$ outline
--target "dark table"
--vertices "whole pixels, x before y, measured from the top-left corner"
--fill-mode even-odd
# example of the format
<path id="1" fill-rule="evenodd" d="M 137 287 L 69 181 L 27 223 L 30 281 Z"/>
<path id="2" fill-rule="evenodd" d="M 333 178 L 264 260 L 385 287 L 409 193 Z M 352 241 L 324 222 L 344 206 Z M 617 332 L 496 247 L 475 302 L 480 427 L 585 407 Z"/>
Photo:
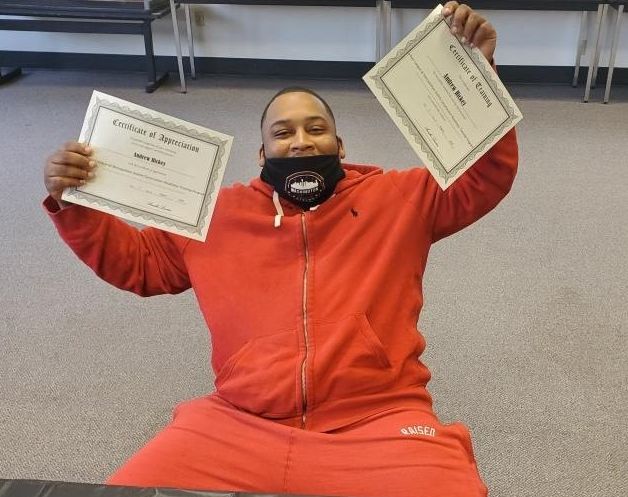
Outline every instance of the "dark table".
<path id="1" fill-rule="evenodd" d="M 0 479 L 0 497 L 279 497 L 279 494 L 257 494 L 238 492 L 219 492 L 161 488 L 148 488 L 113 486 L 108 486 L 100 484 L 92 484 L 34 480 L 10 480 Z M 299 497 L 294 495 L 281 494 L 282 497 Z"/>

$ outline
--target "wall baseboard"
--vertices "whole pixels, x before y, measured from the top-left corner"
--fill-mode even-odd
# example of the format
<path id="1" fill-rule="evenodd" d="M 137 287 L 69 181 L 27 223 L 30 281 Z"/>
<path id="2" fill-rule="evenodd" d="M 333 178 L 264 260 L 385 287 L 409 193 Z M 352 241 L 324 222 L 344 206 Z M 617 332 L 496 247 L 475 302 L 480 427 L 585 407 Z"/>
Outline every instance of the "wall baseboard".
<path id="1" fill-rule="evenodd" d="M 317 61 L 203 57 L 197 57 L 196 62 L 197 73 L 202 74 L 327 79 L 360 79 L 374 64 L 370 62 Z M 137 72 L 145 67 L 145 56 L 139 55 L 63 53 L 50 52 L 0 51 L 0 66 L 5 67 L 16 67 L 31 68 L 121 71 Z M 531 66 L 503 65 L 498 67 L 501 79 L 508 83 L 547 84 L 570 84 L 573 76 L 573 66 Z M 177 71 L 176 57 L 172 56 L 156 56 L 157 67 L 161 71 Z M 613 85 L 628 85 L 628 68 L 615 68 L 613 80 Z M 599 68 L 598 81 L 602 82 L 606 80 L 607 68 Z M 586 82 L 587 68 L 582 66 L 579 76 L 580 83 Z"/>

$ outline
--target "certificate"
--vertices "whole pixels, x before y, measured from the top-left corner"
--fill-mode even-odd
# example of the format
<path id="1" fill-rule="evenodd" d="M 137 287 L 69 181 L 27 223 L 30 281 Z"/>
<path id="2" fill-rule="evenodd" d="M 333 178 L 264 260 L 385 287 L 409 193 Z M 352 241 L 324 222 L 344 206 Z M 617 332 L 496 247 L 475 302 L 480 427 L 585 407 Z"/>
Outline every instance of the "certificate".
<path id="1" fill-rule="evenodd" d="M 149 226 L 197 240 L 205 240 L 231 148 L 233 138 L 228 136 L 102 93 L 94 91 L 88 107 L 79 140 L 90 145 L 96 162 L 95 177 L 82 186 L 65 190 L 62 199 Z"/>
<path id="2" fill-rule="evenodd" d="M 440 14 L 443 6 L 439 5 L 429 16 L 364 76 L 364 80 L 443 190 L 447 188 L 522 119 L 521 113 L 481 51 L 463 44 L 451 33 L 447 20 Z"/>

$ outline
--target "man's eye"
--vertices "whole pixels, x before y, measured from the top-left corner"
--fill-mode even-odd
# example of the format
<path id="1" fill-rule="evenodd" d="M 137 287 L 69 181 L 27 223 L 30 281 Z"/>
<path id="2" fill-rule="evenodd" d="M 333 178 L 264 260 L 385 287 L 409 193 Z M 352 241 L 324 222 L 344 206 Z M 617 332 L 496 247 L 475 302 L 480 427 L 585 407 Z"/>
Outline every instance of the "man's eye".
<path id="1" fill-rule="evenodd" d="M 325 131 L 325 129 L 321 127 L 314 127 L 310 129 L 310 132 L 315 133 L 320 133 Z"/>
<path id="2" fill-rule="evenodd" d="M 274 136 L 278 138 L 288 137 L 289 133 L 287 130 L 281 130 L 283 131 L 278 131 L 274 133 Z"/>

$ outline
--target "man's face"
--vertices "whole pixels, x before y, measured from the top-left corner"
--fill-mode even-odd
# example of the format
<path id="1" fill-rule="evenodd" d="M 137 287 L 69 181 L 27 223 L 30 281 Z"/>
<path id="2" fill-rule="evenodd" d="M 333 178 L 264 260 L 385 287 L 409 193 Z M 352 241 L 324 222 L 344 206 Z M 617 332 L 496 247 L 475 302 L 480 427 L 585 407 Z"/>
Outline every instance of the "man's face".
<path id="1" fill-rule="evenodd" d="M 262 136 L 263 144 L 260 150 L 259 165 L 263 166 L 266 158 L 277 158 L 322 155 L 333 155 L 338 154 L 341 159 L 345 157 L 342 141 L 336 134 L 336 130 L 334 122 L 321 101 L 309 93 L 293 92 L 281 95 L 272 102 L 267 111 L 266 118 L 262 126 Z"/>

